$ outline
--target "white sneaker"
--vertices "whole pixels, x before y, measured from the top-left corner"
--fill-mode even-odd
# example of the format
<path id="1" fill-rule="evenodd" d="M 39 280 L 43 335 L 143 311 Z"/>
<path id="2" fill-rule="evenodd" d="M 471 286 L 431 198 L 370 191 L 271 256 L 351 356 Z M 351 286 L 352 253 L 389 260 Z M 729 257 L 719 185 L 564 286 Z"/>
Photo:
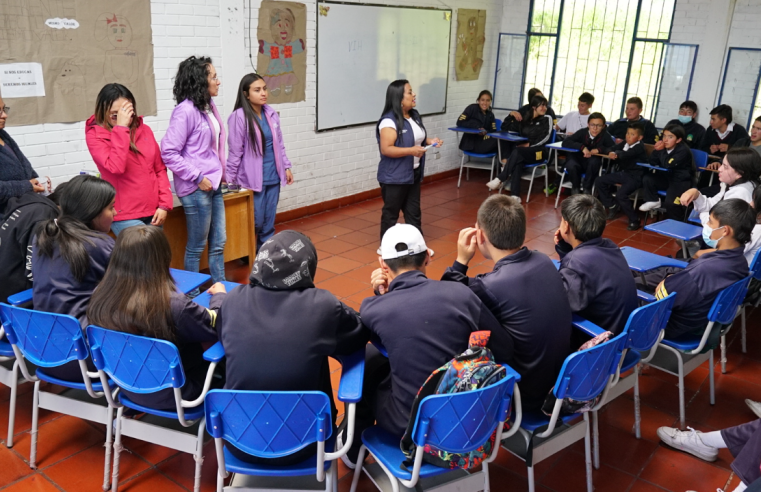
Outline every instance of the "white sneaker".
<path id="1" fill-rule="evenodd" d="M 643 203 L 639 208 L 640 211 L 645 212 L 661 207 L 661 203 L 660 199 L 656 201 L 647 202 Z"/>
<path id="2" fill-rule="evenodd" d="M 674 448 L 684 451 L 706 461 L 712 462 L 716 460 L 718 456 L 718 449 L 704 444 L 699 436 L 700 432 L 688 427 L 688 431 L 682 431 L 676 428 L 664 427 L 657 428 L 657 434 L 663 442 Z"/>
<path id="3" fill-rule="evenodd" d="M 760 418 L 761 418 L 761 403 L 749 399 L 745 399 L 745 401 L 746 405 L 750 408 L 753 413 Z"/>
<path id="4" fill-rule="evenodd" d="M 337 451 L 343 448 L 343 429 L 339 430 L 341 431 L 337 431 L 336 442 L 336 451 Z M 347 455 L 344 454 L 340 457 L 345 466 L 353 471 L 356 467 L 356 463 L 351 462 Z"/>
<path id="5" fill-rule="evenodd" d="M 492 191 L 496 191 L 502 186 L 502 182 L 499 178 L 495 178 L 488 182 L 487 182 L 486 186 Z"/>

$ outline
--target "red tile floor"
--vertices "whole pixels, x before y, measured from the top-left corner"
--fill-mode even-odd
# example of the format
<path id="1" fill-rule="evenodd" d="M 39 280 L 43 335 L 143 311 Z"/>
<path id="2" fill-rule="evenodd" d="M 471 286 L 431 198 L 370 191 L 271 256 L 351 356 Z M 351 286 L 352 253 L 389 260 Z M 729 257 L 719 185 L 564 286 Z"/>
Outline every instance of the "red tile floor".
<path id="1" fill-rule="evenodd" d="M 606 406 L 600 413 L 601 469 L 594 471 L 594 484 L 598 492 L 712 491 L 725 485 L 730 476 L 731 455 L 724 449 L 715 463 L 706 463 L 660 444 L 655 431 L 661 425 L 675 426 L 678 419 L 676 378 L 654 370 L 645 370 L 641 380 L 643 429 L 641 441 L 633 437 L 633 401 L 630 393 Z M 0 444 L 0 490 L 7 492 L 98 491 L 101 485 L 104 432 L 102 426 L 44 411 L 40 412 L 38 471 L 30 470 L 26 461 L 29 455 L 31 412 L 31 384 L 21 386 L 16 421 L 16 443 L 11 450 Z M 375 199 L 279 225 L 277 230 L 296 229 L 309 235 L 319 251 L 318 286 L 329 290 L 346 303 L 358 309 L 362 300 L 371 294 L 369 275 L 376 266 L 381 200 Z M 716 366 L 716 406 L 708 405 L 708 363 L 686 377 L 687 424 L 699 430 L 714 430 L 749 421 L 755 417 L 742 402 L 746 398 L 761 400 L 761 330 L 755 331 L 761 320 L 760 309 L 749 317 L 748 354 L 740 353 L 739 328 L 730 332 L 727 375 Z M 436 251 L 428 270 L 429 277 L 438 278 L 453 261 L 458 230 L 474 223 L 477 207 L 488 196 L 485 176 L 476 171 L 458 190 L 454 178 L 423 185 L 423 224 L 428 245 Z M 120 491 L 192 491 L 193 458 L 166 448 L 127 439 L 122 453 Z M 544 461 L 536 466 L 537 491 L 571 492 L 585 490 L 583 443 L 579 444 Z M 554 256 L 553 235 L 559 221 L 559 214 L 554 208 L 554 197 L 546 199 L 536 187 L 530 203 L 524 204 L 528 219 L 526 246 Z M 674 242 L 651 232 L 628 232 L 623 218 L 608 224 L 605 235 L 618 243 L 662 254 L 673 254 L 678 249 Z M 492 491 L 527 491 L 526 471 L 523 462 L 502 451 L 491 470 Z M 216 464 L 212 442 L 208 442 L 203 469 L 203 491 L 214 491 Z M 0 441 L 6 439 L 9 390 L 0 385 Z M 229 279 L 244 282 L 249 268 L 241 263 L 228 264 Z M 478 256 L 469 272 L 474 274 L 491 270 L 489 262 Z M 347 492 L 352 478 L 341 462 L 339 490 Z M 360 490 L 372 490 L 372 484 L 363 477 Z M 336 389 L 340 370 L 332 371 Z M 729 491 L 738 484 L 737 478 L 732 479 Z"/>

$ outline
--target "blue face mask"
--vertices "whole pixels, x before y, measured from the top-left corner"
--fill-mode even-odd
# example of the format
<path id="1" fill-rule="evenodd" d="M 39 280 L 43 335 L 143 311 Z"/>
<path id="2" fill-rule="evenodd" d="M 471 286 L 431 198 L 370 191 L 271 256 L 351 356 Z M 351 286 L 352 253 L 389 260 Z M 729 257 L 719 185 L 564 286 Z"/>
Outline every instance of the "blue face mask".
<path id="1" fill-rule="evenodd" d="M 724 228 L 726 226 L 722 226 L 715 229 L 710 228 L 707 224 L 703 226 L 702 235 L 703 240 L 710 248 L 715 249 L 718 243 L 723 237 L 718 239 L 711 239 L 711 236 L 714 231 Z"/>
<path id="2" fill-rule="evenodd" d="M 686 115 L 679 115 L 678 118 L 679 122 L 683 124 L 687 124 L 691 122 L 693 118 L 692 116 Z"/>

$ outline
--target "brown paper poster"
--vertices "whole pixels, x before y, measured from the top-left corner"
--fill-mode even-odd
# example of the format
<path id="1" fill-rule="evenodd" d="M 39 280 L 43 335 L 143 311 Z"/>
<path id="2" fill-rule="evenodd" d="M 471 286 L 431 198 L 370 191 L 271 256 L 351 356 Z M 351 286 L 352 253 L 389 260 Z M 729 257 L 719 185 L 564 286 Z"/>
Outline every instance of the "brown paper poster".
<path id="1" fill-rule="evenodd" d="M 106 83 L 118 82 L 128 87 L 136 98 L 137 110 L 140 115 L 156 115 L 156 96 L 153 63 L 150 0 L 121 0 L 117 2 L 102 0 L 0 0 L 0 93 L 13 112 L 9 125 L 83 121 L 93 114 L 97 94 Z"/>
<path id="2" fill-rule="evenodd" d="M 300 3 L 263 0 L 261 4 L 257 34 L 259 46 L 257 65 L 257 72 L 265 78 L 269 91 L 269 104 L 305 101 L 306 60 L 306 6 Z"/>
<path id="3" fill-rule="evenodd" d="M 455 59 L 456 80 L 478 80 L 483 62 L 483 53 L 485 38 L 486 10 L 458 9 L 457 14 L 457 39 Z"/>

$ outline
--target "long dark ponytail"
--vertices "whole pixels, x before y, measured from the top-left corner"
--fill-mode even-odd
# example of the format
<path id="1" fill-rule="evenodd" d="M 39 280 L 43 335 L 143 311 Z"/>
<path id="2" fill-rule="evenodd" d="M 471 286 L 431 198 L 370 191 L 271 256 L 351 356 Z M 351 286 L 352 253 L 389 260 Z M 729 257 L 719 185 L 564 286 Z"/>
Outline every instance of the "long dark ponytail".
<path id="1" fill-rule="evenodd" d="M 247 96 L 250 86 L 255 82 L 259 80 L 263 80 L 263 77 L 254 73 L 249 73 L 242 78 L 240 82 L 235 104 L 234 110 L 242 108 L 245 116 L 248 134 L 254 150 L 254 155 L 263 155 L 265 150 L 264 146 L 260 147 L 259 141 L 257 138 L 254 126 L 259 130 L 259 134 L 262 135 L 261 127 L 248 99 Z"/>
<path id="2" fill-rule="evenodd" d="M 397 133 L 401 134 L 404 127 L 404 115 L 401 103 L 404 97 L 405 87 L 409 83 L 408 80 L 400 79 L 390 83 L 387 89 L 385 104 L 380 119 L 376 128 L 378 127 L 386 114 L 392 112 L 396 123 Z M 421 128 L 425 132 L 421 117 L 415 108 L 411 108 L 409 111 L 410 118 L 414 120 Z"/>
<path id="3" fill-rule="evenodd" d="M 92 230 L 91 223 L 115 198 L 115 188 L 105 180 L 89 175 L 79 175 L 69 181 L 59 200 L 61 215 L 56 219 L 44 221 L 38 229 L 37 246 L 39 253 L 51 259 L 57 246 L 63 259 L 67 262 L 75 279 L 81 283 L 89 270 L 90 262 L 85 243 L 92 245 L 94 238 L 102 237 L 103 233 Z"/>

